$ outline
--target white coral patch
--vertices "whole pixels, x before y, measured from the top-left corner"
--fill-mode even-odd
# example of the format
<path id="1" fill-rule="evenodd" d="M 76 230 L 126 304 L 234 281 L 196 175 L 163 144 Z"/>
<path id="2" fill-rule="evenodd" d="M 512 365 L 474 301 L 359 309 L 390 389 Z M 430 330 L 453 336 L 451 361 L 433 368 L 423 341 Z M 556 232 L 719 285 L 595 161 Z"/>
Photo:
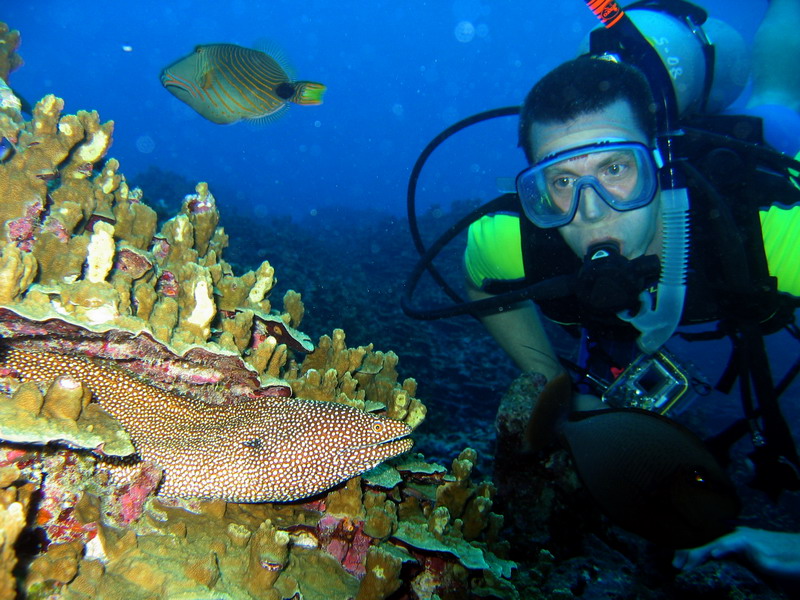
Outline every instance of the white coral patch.
<path id="1" fill-rule="evenodd" d="M 8 85 L 0 78 L 0 108 L 9 109 L 15 112 L 19 112 L 21 109 L 21 102 Z"/>
<path id="2" fill-rule="evenodd" d="M 86 560 L 98 560 L 104 563 L 108 563 L 108 558 L 102 543 L 103 536 L 98 535 L 85 544 L 85 554 L 83 558 Z"/>
<path id="3" fill-rule="evenodd" d="M 186 216 L 181 214 L 176 217 L 176 226 L 174 230 L 175 240 L 178 244 L 184 241 L 184 239 L 189 239 L 190 231 L 191 224 Z"/>
<path id="4" fill-rule="evenodd" d="M 261 302 L 274 285 L 274 268 L 270 266 L 268 262 L 264 262 L 256 272 L 257 280 L 249 293 L 248 298 L 250 302 L 255 304 Z"/>
<path id="5" fill-rule="evenodd" d="M 98 128 L 88 143 L 82 144 L 77 154 L 79 158 L 82 162 L 95 162 L 100 158 L 107 148 L 109 140 L 105 132 Z"/>
<path id="6" fill-rule="evenodd" d="M 85 278 L 92 283 L 98 283 L 104 281 L 108 275 L 112 267 L 115 253 L 114 230 L 113 226 L 107 223 L 97 222 L 94 226 L 87 253 Z"/>
<path id="7" fill-rule="evenodd" d="M 40 105 L 44 113 L 50 116 L 54 115 L 60 110 L 58 107 L 57 99 L 53 94 L 49 94 L 43 98 Z M 39 122 L 37 120 L 37 126 L 39 126 Z"/>
<path id="8" fill-rule="evenodd" d="M 103 305 L 98 307 L 85 309 L 84 313 L 85 317 L 90 324 L 95 325 L 108 323 L 114 321 L 119 315 L 115 305 Z"/>
<path id="9" fill-rule="evenodd" d="M 215 314 L 216 310 L 211 291 L 209 286 L 206 280 L 202 279 L 195 284 L 194 293 L 195 306 L 187 320 L 187 322 L 197 326 L 204 330 L 208 329 L 211 321 Z"/>

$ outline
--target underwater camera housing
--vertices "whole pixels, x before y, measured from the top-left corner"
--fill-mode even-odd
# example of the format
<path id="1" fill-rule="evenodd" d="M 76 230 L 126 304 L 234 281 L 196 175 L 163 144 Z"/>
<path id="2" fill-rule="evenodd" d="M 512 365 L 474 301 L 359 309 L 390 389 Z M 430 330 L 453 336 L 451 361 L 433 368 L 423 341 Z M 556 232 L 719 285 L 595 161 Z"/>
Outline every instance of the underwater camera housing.
<path id="1" fill-rule="evenodd" d="M 640 408 L 656 412 L 663 415 L 669 412 L 672 416 L 684 409 L 697 395 L 695 389 L 697 385 L 707 388 L 708 384 L 692 376 L 693 368 L 689 365 L 679 363 L 674 355 L 664 349 L 652 354 L 641 354 L 611 383 L 602 395 L 602 400 L 610 406 L 617 408 Z"/>

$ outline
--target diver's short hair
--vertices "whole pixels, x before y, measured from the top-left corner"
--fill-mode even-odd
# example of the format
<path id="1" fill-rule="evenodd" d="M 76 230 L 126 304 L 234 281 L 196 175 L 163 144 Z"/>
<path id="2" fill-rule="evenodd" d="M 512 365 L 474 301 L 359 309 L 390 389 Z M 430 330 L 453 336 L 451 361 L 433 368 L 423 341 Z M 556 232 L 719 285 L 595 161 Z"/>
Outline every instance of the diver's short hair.
<path id="1" fill-rule="evenodd" d="M 629 102 L 638 125 L 651 141 L 656 134 L 655 106 L 651 89 L 645 77 L 637 68 L 620 62 L 588 57 L 580 57 L 564 63 L 551 71 L 536 83 L 527 96 L 521 110 L 519 132 L 519 143 L 529 161 L 533 162 L 533 151 L 529 143 L 529 133 L 533 123 L 557 123 L 569 121 L 582 115 L 600 111 L 620 99 Z"/>

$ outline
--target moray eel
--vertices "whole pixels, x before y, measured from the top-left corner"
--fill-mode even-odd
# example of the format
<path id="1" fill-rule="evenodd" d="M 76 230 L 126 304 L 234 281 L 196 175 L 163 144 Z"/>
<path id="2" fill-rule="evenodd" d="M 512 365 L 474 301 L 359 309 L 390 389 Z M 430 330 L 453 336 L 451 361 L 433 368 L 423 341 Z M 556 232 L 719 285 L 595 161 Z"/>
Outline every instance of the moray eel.
<path id="1" fill-rule="evenodd" d="M 179 396 L 146 384 L 119 369 L 64 355 L 7 349 L 3 353 L 1 365 L 17 372 L 23 381 L 51 381 L 63 374 L 79 380 L 91 389 L 94 399 L 105 411 L 118 420 L 129 435 L 140 457 L 160 465 L 164 471 L 164 478 L 158 491 L 161 496 L 218 499 L 235 502 L 293 501 L 312 496 L 376 466 L 385 460 L 409 450 L 414 443 L 406 437 L 412 430 L 401 421 L 375 415 L 338 403 L 272 396 L 243 399 L 220 405 L 212 405 L 188 396 Z"/>
<path id="2" fill-rule="evenodd" d="M 572 455 L 578 474 L 591 495 L 611 519 L 622 527 L 656 543 L 674 548 L 684 548 L 702 545 L 732 530 L 732 524 L 740 509 L 740 502 L 728 475 L 698 437 L 680 424 L 653 412 L 632 408 L 596 410 L 569 414 L 572 392 L 570 379 L 564 373 L 551 381 L 541 392 L 526 433 L 532 450 L 540 449 L 555 430 Z"/>

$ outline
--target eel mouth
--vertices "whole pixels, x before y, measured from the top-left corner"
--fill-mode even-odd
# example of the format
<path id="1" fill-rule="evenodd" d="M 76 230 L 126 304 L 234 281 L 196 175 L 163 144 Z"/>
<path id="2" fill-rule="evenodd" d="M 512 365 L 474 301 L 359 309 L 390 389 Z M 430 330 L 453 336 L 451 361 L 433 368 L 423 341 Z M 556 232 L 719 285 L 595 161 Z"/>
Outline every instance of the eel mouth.
<path id="1" fill-rule="evenodd" d="M 373 451 L 388 458 L 400 454 L 409 450 L 413 447 L 414 442 L 411 438 L 407 437 L 410 432 L 380 442 L 351 447 L 346 450 L 350 452 L 369 451 Z"/>
<path id="2" fill-rule="evenodd" d="M 351 447 L 342 450 L 339 458 L 345 462 L 363 464 L 366 470 L 373 467 L 381 462 L 409 451 L 413 447 L 414 442 L 411 438 L 407 437 L 408 433 L 377 443 Z"/>
<path id="3" fill-rule="evenodd" d="M 413 447 L 414 441 L 410 438 L 405 436 L 400 438 L 395 438 L 386 442 L 374 445 L 375 447 L 387 452 L 391 452 L 390 456 L 395 456 L 408 451 Z"/>

